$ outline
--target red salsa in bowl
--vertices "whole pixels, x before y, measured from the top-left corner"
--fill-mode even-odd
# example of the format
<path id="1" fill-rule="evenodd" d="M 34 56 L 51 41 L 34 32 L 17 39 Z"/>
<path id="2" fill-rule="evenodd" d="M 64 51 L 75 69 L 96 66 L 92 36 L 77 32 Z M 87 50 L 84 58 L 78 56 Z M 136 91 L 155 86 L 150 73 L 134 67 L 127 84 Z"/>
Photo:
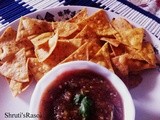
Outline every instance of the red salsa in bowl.
<path id="1" fill-rule="evenodd" d="M 127 88 L 124 84 L 119 77 L 118 77 L 113 73 L 105 68 L 95 63 L 86 61 L 73 61 L 75 62 L 70 62 L 59 65 L 54 68 L 48 73 L 38 82 L 31 98 L 30 106 L 29 111 L 32 114 L 40 114 L 38 120 L 135 120 L 135 110 L 132 98 Z"/>
<path id="2" fill-rule="evenodd" d="M 119 94 L 113 86 L 107 79 L 100 75 L 90 70 L 84 70 L 86 69 L 82 70 L 79 70 L 69 71 L 62 74 L 56 78 L 56 80 L 49 85 L 44 93 L 40 102 L 40 106 L 39 111 L 42 116 L 43 117 L 39 120 L 81 120 L 85 119 L 92 120 L 123 120 L 123 107 L 122 100 Z"/>

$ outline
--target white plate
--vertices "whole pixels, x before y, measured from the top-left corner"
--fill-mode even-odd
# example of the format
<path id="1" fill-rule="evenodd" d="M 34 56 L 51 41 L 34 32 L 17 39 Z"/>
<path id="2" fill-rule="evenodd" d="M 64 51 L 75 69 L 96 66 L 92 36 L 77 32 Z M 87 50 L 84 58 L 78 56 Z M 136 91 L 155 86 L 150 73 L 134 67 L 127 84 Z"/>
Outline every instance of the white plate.
<path id="1" fill-rule="evenodd" d="M 137 87 L 131 90 L 132 97 L 134 101 L 136 109 L 136 120 L 160 120 L 160 71 L 160 67 L 157 66 L 157 68 L 153 70 L 146 71 L 143 75 L 143 80 L 141 84 Z M 4 78 L 0 77 L 0 120 L 26 120 L 29 118 L 23 118 L 23 114 L 27 114 L 28 110 L 31 96 L 33 91 L 36 84 L 34 81 L 29 88 L 24 92 L 17 97 L 15 99 L 12 95 L 7 82 Z M 47 12 L 48 12 L 54 15 L 55 20 L 57 20 L 67 18 L 74 14 L 74 11 L 78 11 L 83 8 L 79 6 L 67 6 L 63 7 L 59 7 L 40 11 L 27 15 L 27 16 L 36 18 L 38 14 L 39 15 L 43 18 L 44 18 Z M 155 37 L 147 31 L 146 32 L 145 40 L 151 41 L 153 45 L 156 49 L 157 51 L 157 57 L 160 61 L 160 41 Z M 118 17 L 120 17 L 119 15 L 109 12 L 107 12 L 110 19 Z M 89 15 L 96 11 L 99 9 L 95 8 L 87 7 Z M 17 29 L 18 21 L 19 20 L 17 20 L 10 24 L 13 28 Z M 125 18 L 133 24 L 138 27 L 140 27 L 139 25 Z M 15 116 L 11 116 L 11 114 L 13 115 L 14 114 L 18 116 L 16 117 L 21 117 L 16 119 Z M 4 118 L 8 116 L 9 116 L 10 113 L 10 118 Z M 1 32 L 0 30 L 0 34 L 4 31 L 2 30 Z M 61 17 L 62 14 L 66 14 L 62 16 Z"/>

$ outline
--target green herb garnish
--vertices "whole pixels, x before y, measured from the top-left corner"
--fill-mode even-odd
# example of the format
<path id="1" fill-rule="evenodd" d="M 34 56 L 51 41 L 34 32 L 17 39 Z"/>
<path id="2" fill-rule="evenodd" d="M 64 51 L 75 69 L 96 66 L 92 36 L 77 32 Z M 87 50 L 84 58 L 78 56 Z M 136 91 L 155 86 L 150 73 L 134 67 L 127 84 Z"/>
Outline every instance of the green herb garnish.
<path id="1" fill-rule="evenodd" d="M 84 97 L 84 95 L 80 94 L 76 94 L 74 98 L 74 103 L 77 105 L 79 105 Z"/>
<path id="2" fill-rule="evenodd" d="M 89 117 L 91 109 L 92 103 L 92 101 L 86 96 L 82 94 L 76 94 L 74 98 L 74 101 L 76 105 L 81 105 L 79 107 L 79 111 L 83 118 L 83 120 L 85 120 Z"/>

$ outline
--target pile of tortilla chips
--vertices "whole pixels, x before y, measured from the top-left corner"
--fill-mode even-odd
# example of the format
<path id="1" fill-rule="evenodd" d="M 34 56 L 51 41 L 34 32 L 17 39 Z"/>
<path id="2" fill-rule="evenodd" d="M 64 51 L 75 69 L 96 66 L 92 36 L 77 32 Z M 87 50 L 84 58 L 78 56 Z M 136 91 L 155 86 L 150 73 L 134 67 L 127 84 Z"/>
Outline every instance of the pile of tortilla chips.
<path id="1" fill-rule="evenodd" d="M 151 43 L 147 42 L 143 40 L 144 36 L 144 28 L 136 28 L 131 25 L 128 21 L 122 18 L 116 18 L 112 20 L 109 20 L 107 15 L 104 10 L 99 10 L 90 16 L 88 16 L 86 7 L 79 12 L 72 18 L 66 21 L 52 22 L 48 22 L 44 20 L 40 20 L 32 18 L 26 17 L 21 17 L 20 20 L 17 31 L 16 31 L 9 26 L 0 37 L 0 74 L 4 76 L 8 82 L 11 90 L 14 96 L 16 96 L 25 90 L 29 85 L 33 79 L 38 81 L 49 71 L 54 67 L 59 64 L 71 61 L 80 60 L 85 60 L 94 62 L 103 66 L 107 68 L 111 71 L 115 73 L 130 87 L 134 87 L 140 83 L 140 78 L 139 73 L 146 69 L 155 68 L 156 64 L 156 58 Z"/>

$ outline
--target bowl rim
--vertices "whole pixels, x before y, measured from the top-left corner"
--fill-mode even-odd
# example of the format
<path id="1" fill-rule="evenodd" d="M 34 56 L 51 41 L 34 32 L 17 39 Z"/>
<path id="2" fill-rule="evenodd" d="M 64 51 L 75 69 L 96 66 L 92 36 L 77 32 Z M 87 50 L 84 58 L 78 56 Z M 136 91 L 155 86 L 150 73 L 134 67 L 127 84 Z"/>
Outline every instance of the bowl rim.
<path id="1" fill-rule="evenodd" d="M 38 111 L 40 102 L 42 95 L 47 87 L 54 81 L 56 77 L 60 75 L 66 71 L 70 71 L 77 70 L 87 69 L 97 73 L 108 79 L 113 86 L 118 92 L 120 96 L 122 99 L 123 106 L 124 120 L 135 120 L 135 107 L 133 101 L 133 100 L 129 91 L 125 84 L 122 81 L 117 75 L 110 71 L 106 68 L 102 66 L 92 62 L 88 61 L 83 61 L 79 60 L 81 61 L 74 61 L 65 63 L 58 65 L 51 70 L 47 73 L 41 79 L 37 84 L 35 88 L 31 97 L 31 99 L 29 109 L 29 113 L 34 114 L 38 114 Z"/>

